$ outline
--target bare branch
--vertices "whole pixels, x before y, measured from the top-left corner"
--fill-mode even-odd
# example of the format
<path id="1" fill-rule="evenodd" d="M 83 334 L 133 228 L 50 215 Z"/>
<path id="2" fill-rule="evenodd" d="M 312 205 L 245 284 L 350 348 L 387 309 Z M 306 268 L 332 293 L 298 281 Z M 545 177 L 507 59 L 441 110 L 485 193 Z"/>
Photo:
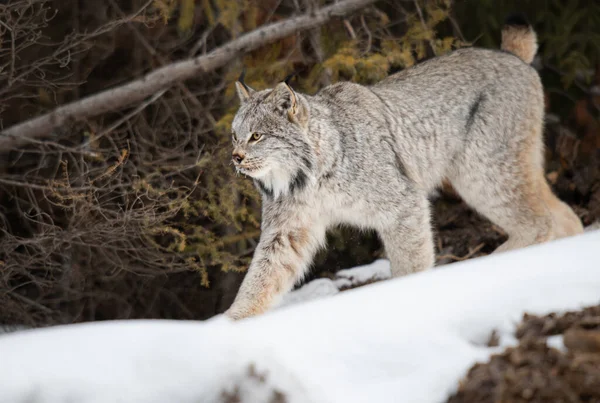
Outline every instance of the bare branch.
<path id="1" fill-rule="evenodd" d="M 241 54 L 255 49 L 298 32 L 317 27 L 336 17 L 345 15 L 371 4 L 376 0 L 346 0 L 307 14 L 267 25 L 248 33 L 205 55 L 171 64 L 157 69 L 136 80 L 65 105 L 58 108 L 49 113 L 16 125 L 0 133 L 0 150 L 18 147 L 27 144 L 28 140 L 47 136 L 54 129 L 69 121 L 76 121 L 119 109 L 141 100 L 180 81 L 208 72 L 223 66 Z"/>
<path id="2" fill-rule="evenodd" d="M 11 61 L 10 76 L 9 74 L 8 84 L 9 88 L 12 85 L 14 77 L 15 65 L 16 54 L 15 49 L 15 35 L 13 29 L 1 20 L 0 19 L 0 24 L 4 26 L 10 33 L 11 37 L 11 52 L 12 54 Z"/>

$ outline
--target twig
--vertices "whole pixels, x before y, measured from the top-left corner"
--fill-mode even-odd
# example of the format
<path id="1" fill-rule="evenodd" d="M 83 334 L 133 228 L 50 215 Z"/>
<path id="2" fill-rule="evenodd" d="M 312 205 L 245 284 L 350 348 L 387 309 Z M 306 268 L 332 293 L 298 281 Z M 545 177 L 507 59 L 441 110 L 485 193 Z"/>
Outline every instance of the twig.
<path id="1" fill-rule="evenodd" d="M 502 236 L 507 236 L 507 233 L 499 227 L 494 224 L 491 227 L 495 232 Z"/>
<path id="2" fill-rule="evenodd" d="M 361 15 L 361 23 L 366 32 L 368 37 L 367 48 L 364 53 L 367 54 L 370 52 L 372 44 L 372 35 L 365 21 L 364 16 Z"/>
<path id="3" fill-rule="evenodd" d="M 5 23 L 1 20 L 0 19 L 0 24 L 5 27 L 9 32 L 10 30 L 11 38 L 11 65 L 10 74 L 8 80 L 8 88 L 12 85 L 14 77 L 15 67 L 16 52 L 15 49 L 15 35 L 13 29 L 11 28 Z"/>
<path id="4" fill-rule="evenodd" d="M 12 292 L 8 294 L 11 297 L 21 300 L 21 301 L 34 306 L 46 313 L 52 312 L 53 311 L 49 308 L 33 300 L 15 292 Z"/>
<path id="5" fill-rule="evenodd" d="M 343 23 L 352 39 L 356 39 L 356 34 L 352 26 L 348 20 L 346 19 L 344 19 Z"/>
<path id="6" fill-rule="evenodd" d="M 76 121 L 119 109 L 145 98 L 178 82 L 221 67 L 242 54 L 298 32 L 317 27 L 336 17 L 343 16 L 373 3 L 376 0 L 347 0 L 330 5 L 312 13 L 269 24 L 239 37 L 205 55 L 167 65 L 154 70 L 143 77 L 125 84 L 59 107 L 51 112 L 8 128 L 0 134 L 0 150 L 18 147 L 27 144 L 27 139 L 44 137 L 52 133 L 52 130 L 70 121 Z"/>
<path id="7" fill-rule="evenodd" d="M 168 89 L 163 89 L 155 94 L 145 102 L 141 104 L 132 111 L 121 118 L 112 124 L 108 127 L 102 130 L 93 140 L 96 141 L 103 137 L 107 134 L 113 131 L 124 123 L 138 114 L 142 111 L 148 106 L 153 103 L 161 97 Z M 90 144 L 91 139 L 78 146 L 81 148 L 88 148 Z"/>
<path id="8" fill-rule="evenodd" d="M 481 243 L 472 249 L 470 249 L 469 253 L 461 257 L 457 256 L 453 254 L 446 254 L 438 256 L 436 260 L 451 259 L 455 261 L 463 261 L 468 259 L 481 250 L 485 245 L 485 243 Z"/>
<path id="9" fill-rule="evenodd" d="M 467 42 L 461 30 L 459 25 L 455 19 L 451 14 L 449 17 L 449 19 L 455 31 L 455 36 L 458 36 L 463 43 L 467 43 Z"/>
<path id="10" fill-rule="evenodd" d="M 40 185 L 32 183 L 30 183 L 22 181 L 16 181 L 9 179 L 4 178 L 0 178 L 0 184 L 18 187 L 30 188 L 38 190 L 42 190 L 51 191 L 54 189 L 50 186 L 46 185 Z"/>
<path id="11" fill-rule="evenodd" d="M 256 230 L 254 231 L 250 231 L 238 234 L 236 234 L 224 237 L 221 240 L 222 243 L 227 244 L 235 243 L 241 241 L 246 240 L 250 238 L 257 238 L 260 236 L 261 232 L 260 230 Z"/>
<path id="12" fill-rule="evenodd" d="M 189 57 L 194 57 L 198 52 L 201 48 L 203 54 L 206 54 L 207 42 L 208 37 L 213 31 L 215 27 L 216 26 L 211 26 L 203 32 L 200 38 L 188 53 Z"/>

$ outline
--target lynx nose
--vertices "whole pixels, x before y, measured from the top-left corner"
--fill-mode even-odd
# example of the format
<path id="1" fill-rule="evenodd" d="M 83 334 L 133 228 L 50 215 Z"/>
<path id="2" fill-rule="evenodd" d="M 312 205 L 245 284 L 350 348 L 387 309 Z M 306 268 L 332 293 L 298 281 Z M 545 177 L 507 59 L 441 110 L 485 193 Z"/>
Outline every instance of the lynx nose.
<path id="1" fill-rule="evenodd" d="M 245 156 L 244 155 L 239 153 L 240 152 L 234 152 L 232 156 L 232 158 L 234 161 L 234 162 L 238 163 L 238 164 L 242 162 Z"/>

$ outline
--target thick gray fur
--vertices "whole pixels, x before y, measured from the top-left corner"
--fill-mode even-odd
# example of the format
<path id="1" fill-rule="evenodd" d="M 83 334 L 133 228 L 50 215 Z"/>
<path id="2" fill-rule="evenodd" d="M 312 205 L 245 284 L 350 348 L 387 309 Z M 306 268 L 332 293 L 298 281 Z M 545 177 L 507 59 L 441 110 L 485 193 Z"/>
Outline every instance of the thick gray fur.
<path id="1" fill-rule="evenodd" d="M 244 159 L 235 165 L 238 171 L 252 177 L 263 195 L 262 234 L 251 265 L 234 303 L 225 314 L 237 319 L 265 312 L 305 274 L 317 250 L 324 245 L 326 230 L 341 223 L 376 230 L 384 243 L 394 277 L 417 272 L 434 266 L 434 249 L 428 194 L 447 179 L 468 204 L 507 232 L 510 238 L 499 250 L 508 250 L 582 232 L 581 224 L 571 209 L 553 195 L 543 176 L 542 137 L 544 102 L 541 82 L 537 72 L 522 60 L 532 59 L 535 52 L 531 47 L 533 30 L 511 27 L 522 31 L 511 32 L 503 43 L 505 51 L 468 48 L 435 58 L 393 75 L 372 87 L 343 82 L 326 87 L 314 96 L 296 93 L 285 83 L 258 93 L 237 82 L 237 88 L 242 104 L 233 121 L 234 153 Z"/>

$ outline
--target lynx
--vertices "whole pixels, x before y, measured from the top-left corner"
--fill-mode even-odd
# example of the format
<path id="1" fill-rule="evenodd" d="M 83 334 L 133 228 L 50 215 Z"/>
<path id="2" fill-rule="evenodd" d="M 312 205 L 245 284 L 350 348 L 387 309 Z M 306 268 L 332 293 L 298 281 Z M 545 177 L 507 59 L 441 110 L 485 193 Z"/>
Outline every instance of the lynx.
<path id="1" fill-rule="evenodd" d="M 260 240 L 248 271 L 234 302 L 225 314 L 234 320 L 260 314 L 271 307 L 304 276 L 316 251 L 324 245 L 327 228 L 345 224 L 376 230 L 384 244 L 394 278 L 434 267 L 434 248 L 428 195 L 446 179 L 472 208 L 506 231 L 509 239 L 494 252 L 505 251 L 580 233 L 584 228 L 574 212 L 554 195 L 544 177 L 543 140 L 544 97 L 541 81 L 535 69 L 530 66 L 537 51 L 537 37 L 532 27 L 521 17 L 508 18 L 502 30 L 501 50 L 465 48 L 429 60 L 395 74 L 372 86 L 341 82 L 326 87 L 313 96 L 297 93 L 284 81 L 272 89 L 256 91 L 239 81 L 235 84 L 241 104 L 232 124 L 233 161 L 237 171 L 251 177 L 262 195 L 262 219 Z"/>

